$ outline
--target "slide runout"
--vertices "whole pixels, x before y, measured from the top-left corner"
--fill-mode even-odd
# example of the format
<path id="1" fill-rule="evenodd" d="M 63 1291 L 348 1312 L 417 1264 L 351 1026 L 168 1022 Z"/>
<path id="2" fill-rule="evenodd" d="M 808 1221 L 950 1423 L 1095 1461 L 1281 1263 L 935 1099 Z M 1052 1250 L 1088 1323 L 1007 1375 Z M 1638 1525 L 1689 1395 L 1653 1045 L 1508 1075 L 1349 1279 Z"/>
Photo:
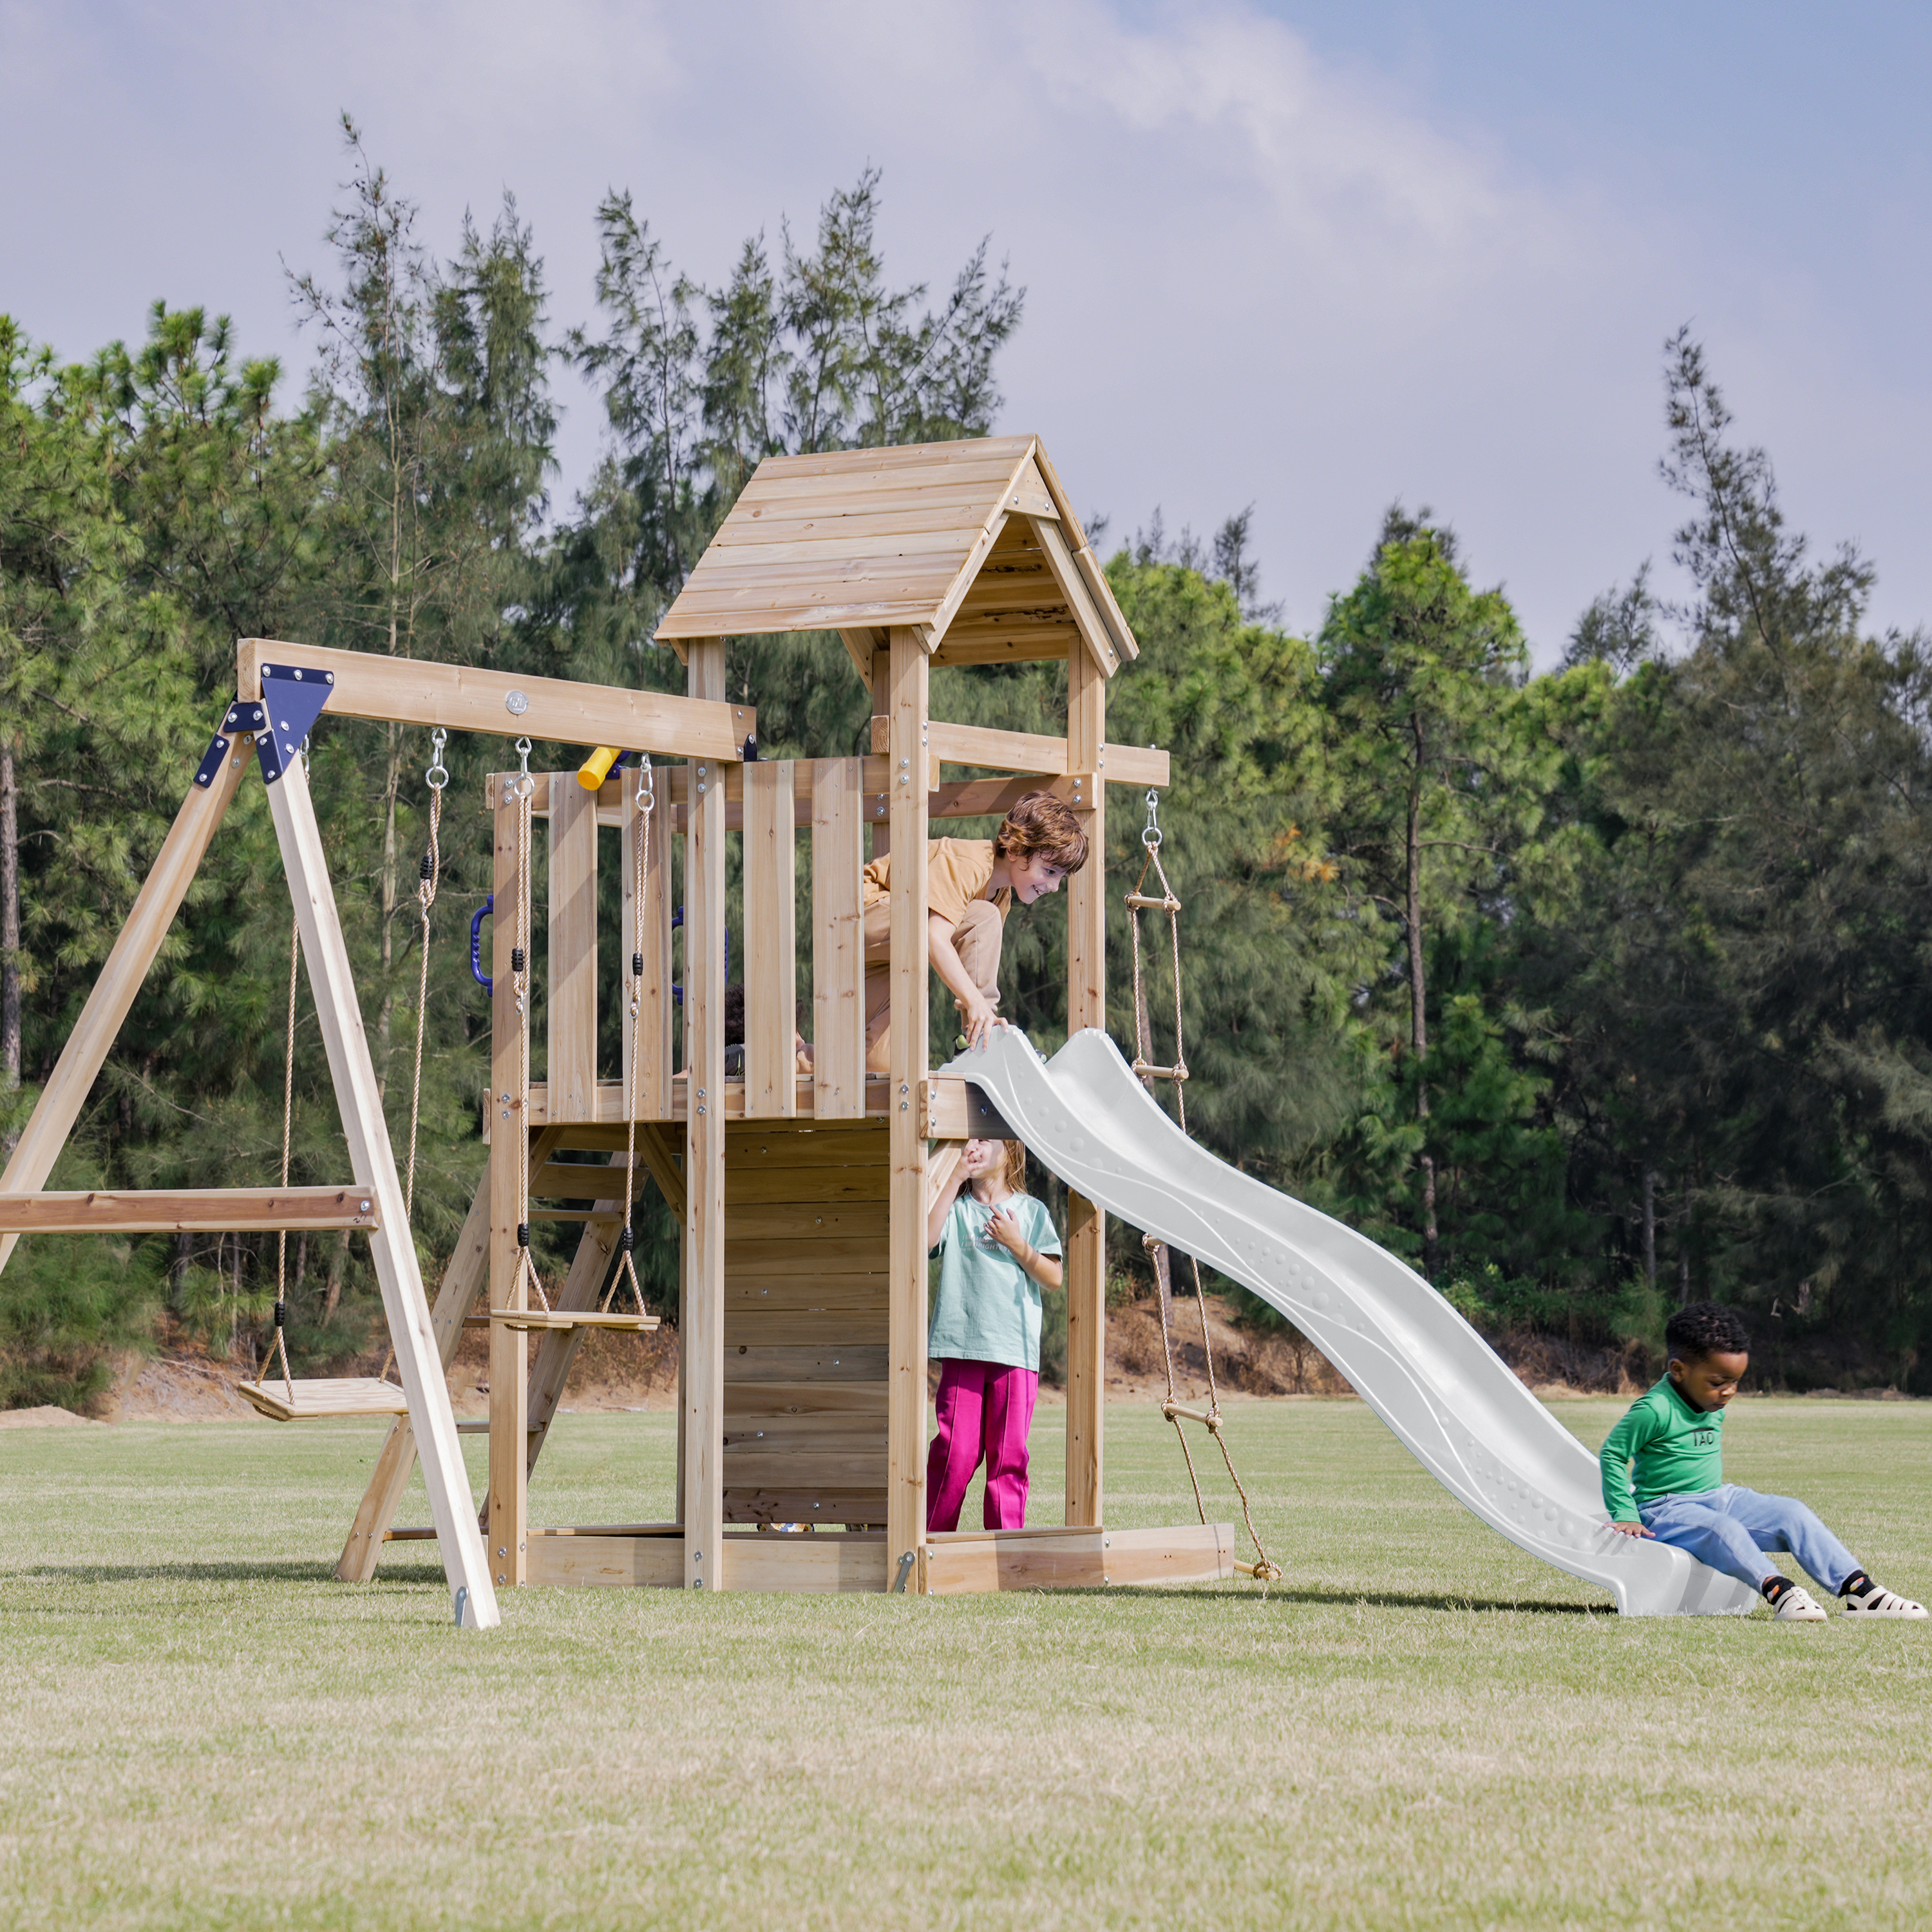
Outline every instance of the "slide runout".
<path id="1" fill-rule="evenodd" d="M 1238 1281 L 1280 1311 L 1324 1355 L 1417 1459 L 1465 1507 L 1532 1556 L 1611 1592 L 1623 1615 L 1745 1614 L 1756 1604 L 1756 1593 L 1677 1550 L 1619 1535 L 1605 1524 L 1596 1458 L 1552 1416 L 1449 1303 L 1406 1264 L 1347 1226 L 1236 1170 L 1184 1135 L 1136 1078 L 1108 1036 L 1096 1029 L 1078 1031 L 1048 1063 L 1017 1029 L 994 1028 L 988 1045 L 961 1055 L 943 1070 L 979 1084 L 1033 1154 L 1065 1183 L 1109 1212 Z"/>

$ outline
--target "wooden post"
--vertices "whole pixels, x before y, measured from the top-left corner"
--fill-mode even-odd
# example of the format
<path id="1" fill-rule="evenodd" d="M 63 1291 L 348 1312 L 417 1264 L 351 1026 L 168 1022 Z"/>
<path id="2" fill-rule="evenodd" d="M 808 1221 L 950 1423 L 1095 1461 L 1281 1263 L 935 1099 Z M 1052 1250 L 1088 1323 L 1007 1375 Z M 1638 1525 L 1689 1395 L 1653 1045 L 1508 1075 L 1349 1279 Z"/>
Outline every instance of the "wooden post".
<path id="1" fill-rule="evenodd" d="M 326 866 L 326 855 L 301 761 L 296 758 L 267 789 L 355 1178 L 376 1202 L 382 1225 L 368 1237 L 424 1472 L 434 1522 L 460 1623 L 469 1628 L 494 1628 L 500 1616 L 474 1513 L 451 1402 L 416 1259 L 406 1212 Z"/>
<path id="2" fill-rule="evenodd" d="M 519 895 L 530 892 L 532 882 L 521 874 L 519 854 L 519 806 L 511 779 L 501 782 L 494 812 L 492 1039 L 489 1306 L 493 1309 L 526 1306 L 528 1292 L 520 1280 L 517 1242 L 522 1162 L 529 1158 L 530 1133 L 519 1081 L 529 1036 L 530 1012 L 517 1011 L 512 953 L 521 924 Z M 526 1334 L 493 1322 L 489 1336 L 490 1402 L 488 1530 L 491 1573 L 506 1586 L 520 1585 L 526 1577 L 527 1490 L 524 1446 L 528 1347 Z"/>
<path id="3" fill-rule="evenodd" d="M 862 873 L 864 861 L 863 763 L 856 758 L 820 761 L 814 768 L 812 872 L 814 1112 L 821 1119 L 860 1118 L 866 1108 Z"/>
<path id="4" fill-rule="evenodd" d="M 754 762 L 743 767 L 743 880 L 746 1077 L 744 1109 L 746 1118 L 793 1118 L 796 1114 L 796 850 L 793 761 Z"/>
<path id="5" fill-rule="evenodd" d="M 889 719 L 889 816 L 892 860 L 890 875 L 890 1162 L 887 1543 L 884 1553 L 888 1586 L 907 1552 L 917 1552 L 925 1536 L 927 1396 L 927 1252 L 925 1237 L 926 1149 L 919 1102 L 928 1072 L 928 722 L 929 661 L 917 631 L 896 626 L 890 631 L 888 677 L 874 686 Z"/>
<path id="6" fill-rule="evenodd" d="M 684 1001 L 688 1034 L 682 1317 L 680 1339 L 682 1382 L 684 1578 L 687 1587 L 716 1588 L 721 1585 L 723 1520 L 724 1141 L 722 943 L 725 929 L 725 767 L 710 759 L 690 763 L 686 856 Z M 688 695 L 722 700 L 724 689 L 725 645 L 719 638 L 691 641 L 687 656 Z"/>
<path id="7" fill-rule="evenodd" d="M 33 1192 L 44 1188 L 168 929 L 254 754 L 247 739 L 238 736 L 208 788 L 192 784 L 155 860 L 1 1178 L 0 1192 Z M 20 1238 L 16 1232 L 0 1234 L 0 1268 L 3 1270 Z"/>
<path id="8" fill-rule="evenodd" d="M 596 1045 L 598 1017 L 597 838 L 596 796 L 571 779 L 559 776 L 550 785 L 547 1006 L 548 1120 L 552 1123 L 592 1120 L 596 1116 Z"/>
<path id="9" fill-rule="evenodd" d="M 1068 1318 L 1065 1520 L 1068 1525 L 1099 1526 L 1102 1520 L 1106 1281 L 1106 1216 L 1096 1205 L 1070 1191 L 1065 1279 Z M 1067 1022 L 1069 1030 L 1106 1026 L 1106 784 L 1096 777 L 1084 820 L 1090 842 L 1087 864 L 1067 880 L 1068 956 Z M 1069 653 L 1068 754 L 1070 770 L 1100 772 L 1105 736 L 1106 680 L 1089 650 L 1077 642 Z"/>

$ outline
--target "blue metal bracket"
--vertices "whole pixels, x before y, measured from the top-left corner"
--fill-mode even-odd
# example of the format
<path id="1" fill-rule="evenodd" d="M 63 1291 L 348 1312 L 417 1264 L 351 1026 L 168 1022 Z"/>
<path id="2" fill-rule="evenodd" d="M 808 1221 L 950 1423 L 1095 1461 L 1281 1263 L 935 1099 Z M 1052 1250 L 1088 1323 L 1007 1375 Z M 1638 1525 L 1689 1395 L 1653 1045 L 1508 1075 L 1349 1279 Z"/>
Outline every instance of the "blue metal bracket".
<path id="1" fill-rule="evenodd" d="M 211 786 L 230 748 L 233 738 L 244 734 L 260 733 L 266 716 L 262 705 L 238 701 L 227 711 L 196 772 L 194 783 L 205 790 Z"/>
<path id="2" fill-rule="evenodd" d="M 263 704 L 268 712 L 266 727 L 256 740 L 256 748 L 266 783 L 272 784 L 280 778 L 299 751 L 331 694 L 334 674 L 263 663 L 261 668 Z"/>

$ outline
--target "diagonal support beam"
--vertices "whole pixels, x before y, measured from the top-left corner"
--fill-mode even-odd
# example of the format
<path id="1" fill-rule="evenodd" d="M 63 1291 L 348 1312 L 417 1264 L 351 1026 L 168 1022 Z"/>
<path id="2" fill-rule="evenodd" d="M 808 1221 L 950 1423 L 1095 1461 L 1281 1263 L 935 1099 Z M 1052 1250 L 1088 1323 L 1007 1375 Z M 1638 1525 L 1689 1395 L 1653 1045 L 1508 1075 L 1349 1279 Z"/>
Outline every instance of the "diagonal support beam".
<path id="1" fill-rule="evenodd" d="M 501 1619 L 475 1516 L 456 1425 L 412 1242 L 405 1205 L 306 776 L 297 759 L 266 790 L 302 937 L 302 948 L 356 1180 L 374 1198 L 382 1225 L 368 1238 L 445 1567 L 460 1621 L 465 1628 L 494 1628 Z"/>
<path id="2" fill-rule="evenodd" d="M 192 784 L 54 1069 L 0 1181 L 0 1191 L 11 1194 L 38 1193 L 44 1188 L 212 838 L 235 794 L 244 768 L 245 752 L 234 744 L 206 785 Z M 0 1270 L 4 1268 L 19 1238 L 17 1232 L 0 1234 Z"/>

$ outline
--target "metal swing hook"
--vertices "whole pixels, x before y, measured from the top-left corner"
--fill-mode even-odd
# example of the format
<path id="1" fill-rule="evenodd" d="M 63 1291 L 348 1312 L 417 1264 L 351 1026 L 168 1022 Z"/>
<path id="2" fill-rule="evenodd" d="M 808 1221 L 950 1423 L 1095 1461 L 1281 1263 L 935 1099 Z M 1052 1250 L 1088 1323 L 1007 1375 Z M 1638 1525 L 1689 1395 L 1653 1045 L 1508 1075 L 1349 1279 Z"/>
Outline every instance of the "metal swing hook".
<path id="1" fill-rule="evenodd" d="M 534 780 L 529 771 L 529 758 L 532 748 L 532 741 L 526 737 L 519 737 L 514 746 L 520 757 L 520 775 L 515 785 L 515 795 L 520 798 L 530 798 L 534 793 Z"/>
<path id="2" fill-rule="evenodd" d="M 430 790 L 439 792 L 446 788 L 449 780 L 449 774 L 442 764 L 442 754 L 448 734 L 442 728 L 436 728 L 432 733 L 432 760 L 425 774 L 425 782 Z"/>
<path id="3" fill-rule="evenodd" d="M 1147 822 L 1142 835 L 1142 843 L 1151 852 L 1159 849 L 1162 842 L 1162 834 L 1157 822 L 1159 796 L 1155 790 L 1150 788 L 1145 794 Z"/>
<path id="4" fill-rule="evenodd" d="M 636 808 L 642 814 L 649 814 L 655 809 L 654 772 L 647 754 L 640 753 L 638 769 L 639 783 L 635 796 Z"/>

